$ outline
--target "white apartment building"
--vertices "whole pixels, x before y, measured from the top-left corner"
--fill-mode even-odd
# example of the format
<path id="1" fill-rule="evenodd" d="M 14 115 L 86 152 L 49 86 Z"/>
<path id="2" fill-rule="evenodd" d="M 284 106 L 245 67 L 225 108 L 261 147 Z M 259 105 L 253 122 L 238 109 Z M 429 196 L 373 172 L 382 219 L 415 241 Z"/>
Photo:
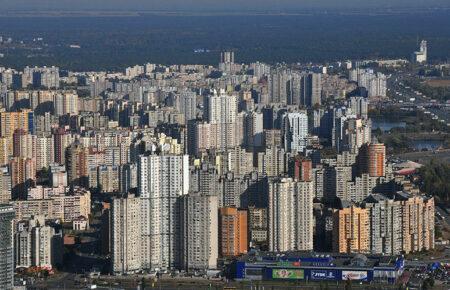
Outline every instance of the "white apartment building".
<path id="1" fill-rule="evenodd" d="M 53 268 L 56 264 L 60 264 L 62 261 L 62 254 L 63 244 L 62 235 L 56 233 L 54 228 L 45 224 L 45 219 L 42 215 L 28 220 L 24 220 L 17 223 L 14 237 L 15 249 L 15 264 L 16 268 L 23 267 L 27 268 L 32 266 L 49 268 Z"/>
<path id="2" fill-rule="evenodd" d="M 314 190 L 312 182 L 296 182 L 291 178 L 283 178 L 269 182 L 269 219 L 268 223 L 269 235 L 269 250 L 279 252 L 302 250 L 313 250 L 313 206 Z"/>
<path id="3" fill-rule="evenodd" d="M 187 155 L 151 155 L 147 156 L 140 156 L 138 164 L 138 189 L 141 200 L 141 223 L 142 227 L 141 256 L 143 268 L 152 270 L 177 268 L 180 264 L 181 251 L 180 246 L 180 238 L 181 231 L 180 222 L 179 197 L 187 194 L 189 189 L 189 161 Z"/>
<path id="4" fill-rule="evenodd" d="M 308 117 L 306 112 L 297 112 L 293 113 L 286 113 L 283 117 L 283 125 L 284 147 L 287 152 L 303 152 L 306 148 L 306 138 L 308 135 Z"/>

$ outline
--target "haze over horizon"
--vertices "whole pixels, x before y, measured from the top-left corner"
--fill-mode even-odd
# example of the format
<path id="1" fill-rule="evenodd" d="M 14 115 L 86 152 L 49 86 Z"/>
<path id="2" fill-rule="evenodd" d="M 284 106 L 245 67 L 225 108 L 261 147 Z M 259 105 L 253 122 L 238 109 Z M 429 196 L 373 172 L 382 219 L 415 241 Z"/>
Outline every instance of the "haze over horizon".
<path id="1" fill-rule="evenodd" d="M 275 2 L 272 0 L 174 0 L 128 0 L 126 1 L 120 0 L 15 0 L 0 0 L 0 11 L 22 10 L 33 11 L 59 10 L 64 11 L 75 11 L 95 9 L 96 10 L 126 10 L 130 11 L 147 10 L 190 11 L 234 11 L 239 10 L 244 11 L 285 10 L 320 9 L 371 9 L 376 8 L 380 9 L 385 8 L 419 8 L 450 7 L 449 0 L 356 0 L 279 0 Z"/>

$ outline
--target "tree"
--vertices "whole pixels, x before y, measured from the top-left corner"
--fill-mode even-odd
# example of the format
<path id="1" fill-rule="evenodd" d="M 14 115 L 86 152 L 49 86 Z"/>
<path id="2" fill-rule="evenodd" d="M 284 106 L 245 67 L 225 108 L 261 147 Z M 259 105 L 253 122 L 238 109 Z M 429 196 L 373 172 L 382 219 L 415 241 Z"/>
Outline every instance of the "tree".
<path id="1" fill-rule="evenodd" d="M 434 285 L 434 279 L 430 277 L 428 278 L 426 278 L 423 283 L 422 289 L 432 289 Z"/>
<path id="2" fill-rule="evenodd" d="M 445 202 L 450 202 L 450 164 L 445 163 L 441 162 L 437 162 L 432 159 L 429 164 L 422 167 L 418 172 L 421 178 L 421 185 L 420 187 L 422 191 L 440 198 Z"/>

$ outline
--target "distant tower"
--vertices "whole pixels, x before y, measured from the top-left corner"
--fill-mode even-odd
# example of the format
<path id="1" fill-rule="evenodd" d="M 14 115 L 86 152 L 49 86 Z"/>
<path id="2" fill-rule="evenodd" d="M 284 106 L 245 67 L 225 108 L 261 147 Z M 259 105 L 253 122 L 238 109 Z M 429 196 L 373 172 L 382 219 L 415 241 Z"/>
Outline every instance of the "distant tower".
<path id="1" fill-rule="evenodd" d="M 309 107 L 313 107 L 315 105 L 320 105 L 321 103 L 322 75 L 315 73 L 311 73 L 302 77 L 301 86 L 301 97 L 300 103 L 305 106 Z"/>
<path id="2" fill-rule="evenodd" d="M 422 40 L 420 46 L 420 52 L 422 52 L 424 56 L 426 62 L 427 58 L 427 42 L 426 40 Z"/>
<path id="3" fill-rule="evenodd" d="M 226 51 L 221 53 L 221 57 L 219 65 L 219 69 L 224 72 L 229 73 L 229 72 L 233 72 L 235 68 L 234 62 L 235 60 L 235 56 L 233 51 Z"/>
<path id="4" fill-rule="evenodd" d="M 221 63 L 229 64 L 230 63 L 234 63 L 234 52 L 230 51 L 226 51 L 221 53 Z"/>
<path id="5" fill-rule="evenodd" d="M 417 63 L 426 63 L 427 61 L 427 41 L 423 40 L 422 40 L 420 44 L 419 51 L 414 52 L 413 57 L 413 61 Z"/>

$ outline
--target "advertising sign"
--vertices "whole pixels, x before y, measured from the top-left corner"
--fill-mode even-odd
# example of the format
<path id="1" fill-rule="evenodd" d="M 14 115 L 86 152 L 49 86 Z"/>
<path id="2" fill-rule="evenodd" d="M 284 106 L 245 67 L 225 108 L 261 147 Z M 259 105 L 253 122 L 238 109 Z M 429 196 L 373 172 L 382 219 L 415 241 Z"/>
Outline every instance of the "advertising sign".
<path id="1" fill-rule="evenodd" d="M 245 272 L 245 276 L 247 279 L 254 280 L 262 280 L 263 274 L 263 270 L 260 268 L 246 268 Z"/>
<path id="2" fill-rule="evenodd" d="M 314 280 L 336 280 L 336 278 L 337 276 L 335 271 L 333 270 L 311 270 L 311 279 Z"/>
<path id="3" fill-rule="evenodd" d="M 293 266 L 296 267 L 300 267 L 301 264 L 300 261 L 292 261 L 294 262 L 288 261 L 281 261 L 277 263 L 277 266 L 280 267 L 289 267 Z"/>
<path id="4" fill-rule="evenodd" d="M 352 280 L 367 281 L 368 278 L 367 271 L 344 271 L 343 269 L 342 274 L 342 280 Z"/>
<path id="5" fill-rule="evenodd" d="M 294 269 L 273 269 L 272 272 L 272 278 L 275 279 L 295 279 L 299 280 L 300 279 L 304 279 L 304 270 Z"/>

